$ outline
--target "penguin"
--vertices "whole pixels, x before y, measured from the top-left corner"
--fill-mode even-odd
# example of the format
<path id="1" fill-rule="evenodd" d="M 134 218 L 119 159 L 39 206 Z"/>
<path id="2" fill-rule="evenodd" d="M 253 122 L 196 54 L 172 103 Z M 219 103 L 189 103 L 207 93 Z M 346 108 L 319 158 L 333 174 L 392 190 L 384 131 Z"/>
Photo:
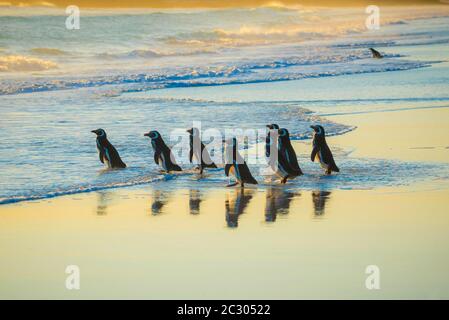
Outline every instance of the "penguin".
<path id="1" fill-rule="evenodd" d="M 218 168 L 215 164 L 211 159 L 209 154 L 204 144 L 201 142 L 200 135 L 198 128 L 192 128 L 186 131 L 189 133 L 190 144 L 189 159 L 190 163 L 194 162 L 192 161 L 194 156 L 199 164 L 200 174 L 202 174 L 204 168 Z"/>
<path id="2" fill-rule="evenodd" d="M 296 154 L 291 144 L 288 130 L 284 128 L 278 129 L 278 152 L 277 167 L 276 174 L 281 177 L 281 183 L 284 184 L 287 182 L 287 179 L 291 179 L 304 174 L 299 166 Z"/>
<path id="3" fill-rule="evenodd" d="M 266 138 L 265 150 L 265 154 L 267 158 L 270 158 L 270 151 L 271 153 L 270 147 L 271 147 L 273 143 L 271 135 L 271 130 L 278 130 L 279 128 L 280 127 L 276 124 L 270 124 L 266 126 L 268 128 L 268 132 Z"/>
<path id="4" fill-rule="evenodd" d="M 126 164 L 123 162 L 114 146 L 108 141 L 106 133 L 103 129 L 91 130 L 91 132 L 97 134 L 96 143 L 100 161 L 104 164 L 109 168 L 126 168 Z"/>
<path id="5" fill-rule="evenodd" d="M 225 173 L 228 178 L 230 174 L 235 175 L 236 183 L 227 185 L 229 187 L 234 186 L 238 184 L 243 188 L 245 183 L 252 184 L 259 184 L 252 175 L 249 168 L 244 160 L 238 152 L 237 147 L 237 138 L 232 138 L 225 142 L 226 149 L 225 154 Z"/>
<path id="6" fill-rule="evenodd" d="M 376 50 L 372 48 L 369 48 L 369 49 L 371 52 L 373 56 L 373 58 L 379 59 L 383 58 L 382 54 Z"/>
<path id="7" fill-rule="evenodd" d="M 325 132 L 323 127 L 319 125 L 313 125 L 310 127 L 314 130 L 313 137 L 313 149 L 311 155 L 311 161 L 314 162 L 316 161 L 320 163 L 322 168 L 325 169 L 325 173 L 329 175 L 333 172 L 338 172 L 340 171 L 335 162 L 331 151 L 326 142 L 325 137 Z"/>
<path id="8" fill-rule="evenodd" d="M 183 171 L 176 163 L 173 155 L 169 147 L 165 143 L 158 131 L 151 131 L 143 135 L 147 136 L 151 139 L 151 143 L 154 151 L 154 159 L 155 163 L 159 165 L 163 168 L 165 172 L 178 171 Z"/>

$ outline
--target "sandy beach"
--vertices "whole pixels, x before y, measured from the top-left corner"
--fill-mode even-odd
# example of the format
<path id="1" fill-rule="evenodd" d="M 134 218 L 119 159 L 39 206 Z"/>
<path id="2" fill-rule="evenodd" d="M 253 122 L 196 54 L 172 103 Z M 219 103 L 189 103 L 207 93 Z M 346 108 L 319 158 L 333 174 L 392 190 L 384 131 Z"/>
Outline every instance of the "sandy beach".
<path id="1" fill-rule="evenodd" d="M 277 3 L 241 8 L 230 4 L 219 10 L 212 8 L 82 9 L 80 29 L 69 29 L 65 23 L 66 11 L 60 6 L 30 7 L 0 4 L 0 173 L 0 299 L 445 299 L 449 299 L 449 74 L 449 6 L 382 6 L 378 29 L 366 25 L 366 7 L 316 7 L 288 6 Z M 199 175 L 188 157 L 189 138 L 186 129 L 196 127 L 202 133 L 215 131 L 221 144 L 227 129 L 256 132 L 258 139 L 239 149 L 258 184 L 229 188 L 222 164 Z M 304 175 L 282 185 L 264 174 L 266 125 L 274 122 L 287 129 Z M 311 162 L 312 125 L 323 125 L 340 173 L 325 176 L 319 164 Z M 183 172 L 162 173 L 150 137 L 162 136 Z M 120 168 L 108 169 L 105 164 L 120 153 Z M 68 282 L 74 270 L 79 270 L 80 288 Z M 202 138 L 210 153 L 213 147 L 206 133 Z M 262 162 L 253 161 L 260 151 Z"/>
<path id="2" fill-rule="evenodd" d="M 109 190 L 1 206 L 0 237 L 2 257 L 0 269 L 0 298 L 47 298 L 230 299 L 367 298 L 382 299 L 449 298 L 449 280 L 446 273 L 449 266 L 449 220 L 447 213 L 449 190 L 447 181 L 430 181 L 413 186 L 377 188 L 370 190 L 303 191 L 299 188 L 294 192 L 284 192 L 281 187 L 244 190 L 220 188 L 199 193 L 194 190 L 183 189 L 172 192 L 150 186 Z M 329 138 L 330 145 L 354 149 L 351 155 L 425 161 L 448 161 L 447 136 L 430 128 L 437 122 L 441 128 L 448 128 L 449 108 L 428 110 L 415 110 L 339 116 L 339 121 L 349 124 L 357 123 L 358 129 L 345 135 Z M 81 266 L 81 291 L 65 290 L 65 267 L 72 264 Z M 381 290 L 367 290 L 365 286 L 365 267 L 376 264 L 381 270 Z M 310 146 L 300 142 L 295 145 L 301 156 Z M 397 123 L 408 129 L 391 134 Z M 268 205 L 274 196 L 279 207 Z M 235 209 L 236 200 L 244 204 Z"/>

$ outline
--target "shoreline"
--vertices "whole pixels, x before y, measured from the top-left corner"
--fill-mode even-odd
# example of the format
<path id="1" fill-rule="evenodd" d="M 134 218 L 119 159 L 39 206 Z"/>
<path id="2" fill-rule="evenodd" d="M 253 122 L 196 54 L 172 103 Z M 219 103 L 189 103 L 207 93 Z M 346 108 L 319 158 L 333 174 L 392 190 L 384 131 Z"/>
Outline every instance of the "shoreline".
<path id="1" fill-rule="evenodd" d="M 349 153 L 349 157 L 355 157 L 363 159 L 387 159 L 399 161 L 409 161 L 418 163 L 449 163 L 449 143 L 445 138 L 445 130 L 449 125 L 449 105 L 441 108 L 400 109 L 378 112 L 325 115 L 326 119 L 333 120 L 337 117 L 337 121 L 351 128 L 341 134 L 328 136 L 327 140 L 330 146 L 335 146 L 344 150 Z M 29 197 L 25 199 L 9 199 L 0 204 L 0 209 L 5 206 L 23 203 L 35 203 L 61 197 L 78 197 L 86 194 L 109 191 L 127 189 L 131 192 L 135 189 L 146 189 L 160 183 L 178 183 L 162 176 L 149 182 L 145 181 L 128 185 L 100 186 L 85 190 L 61 191 L 61 194 L 37 196 L 33 198 Z M 401 130 L 394 132 L 395 138 L 388 139 L 391 135 L 391 131 L 375 130 L 384 122 L 386 130 L 399 121 L 404 113 L 408 116 L 409 125 L 421 125 L 420 130 L 410 131 Z M 307 161 L 311 146 L 311 139 L 291 141 L 299 157 Z M 426 131 L 431 132 L 433 129 L 434 135 L 431 140 L 421 132 Z M 209 187 L 214 190 L 228 190 L 224 187 L 218 185 Z M 425 116 L 432 111 L 436 116 L 426 120 Z M 272 186 L 262 185 L 259 189 L 266 189 Z M 172 188 L 174 189 L 182 189 L 183 185 Z M 293 188 L 300 188 L 300 186 L 289 186 Z M 422 181 L 421 183 L 428 183 L 428 181 Z M 391 186 L 395 188 L 404 186 Z M 417 182 L 415 186 L 421 184 Z M 438 129 L 433 128 L 436 125 Z M 356 188 L 353 190 L 361 190 Z"/>
<path id="2" fill-rule="evenodd" d="M 183 187 L 174 190 L 166 189 L 166 181 L 159 188 L 151 185 L 93 192 L 0 206 L 0 248 L 3 252 L 0 270 L 0 297 L 11 299 L 83 299 L 104 298 L 119 299 L 308 299 L 312 298 L 331 299 L 410 299 L 449 298 L 449 278 L 445 275 L 449 265 L 448 235 L 449 179 L 436 182 L 431 180 L 407 186 L 387 186 L 366 190 L 303 190 L 297 188 L 274 186 L 270 188 L 213 188 L 209 190 Z M 425 141 L 428 148 L 446 144 L 446 134 L 440 136 L 449 124 L 449 109 L 427 109 L 396 112 L 331 116 L 346 124 L 357 124 L 358 129 L 347 134 L 327 138 L 330 147 L 352 150 L 348 157 L 375 157 L 421 161 L 448 161 L 449 149 L 409 149 Z M 78 265 L 81 271 L 81 291 L 66 290 L 64 286 L 66 265 Z M 367 290 L 364 284 L 367 265 L 378 265 L 381 271 L 381 290 Z M 295 147 L 301 157 L 310 154 L 310 143 L 294 142 Z M 391 134 L 399 120 L 404 130 Z M 436 122 L 439 129 L 429 130 Z M 384 139 L 390 133 L 390 141 Z"/>

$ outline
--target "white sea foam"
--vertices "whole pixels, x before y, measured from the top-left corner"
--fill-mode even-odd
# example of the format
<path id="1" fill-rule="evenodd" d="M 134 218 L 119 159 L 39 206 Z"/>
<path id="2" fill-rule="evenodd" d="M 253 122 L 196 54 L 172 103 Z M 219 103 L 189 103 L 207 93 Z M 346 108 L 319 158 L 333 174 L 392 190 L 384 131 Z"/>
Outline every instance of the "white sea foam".
<path id="1" fill-rule="evenodd" d="M 44 60 L 36 58 L 17 55 L 8 55 L 6 56 L 0 56 L 0 72 L 20 72 L 39 71 L 48 70 L 52 69 L 57 68 L 57 64 L 51 61 Z"/>
<path id="2" fill-rule="evenodd" d="M 416 46 L 445 44 L 449 40 L 448 21 L 441 9 L 410 9 L 382 14 L 384 24 L 379 32 L 363 32 L 364 10 L 356 14 L 351 9 L 310 11 L 302 8 L 272 8 L 206 11 L 194 10 L 179 12 L 87 12 L 81 29 L 73 33 L 60 26 L 61 16 L 46 15 L 45 19 L 35 13 L 21 16 L 0 12 L 2 54 L 0 60 L 0 89 L 1 135 L 8 138 L 0 141 L 0 203 L 46 198 L 60 195 L 157 182 L 160 177 L 152 158 L 151 146 L 141 133 L 157 128 L 166 138 L 174 128 L 188 128 L 194 120 L 201 120 L 206 128 L 261 128 L 274 121 L 289 129 L 293 139 L 303 140 L 310 138 L 310 124 L 318 122 L 325 125 L 328 135 L 342 134 L 355 128 L 324 119 L 320 114 L 330 115 L 392 109 L 391 105 L 429 106 L 448 101 L 445 63 L 433 68 L 440 56 L 412 58 L 406 49 Z M 391 161 L 352 159 L 342 153 L 337 155 L 343 174 L 327 179 L 318 179 L 316 175 L 307 175 L 295 186 L 303 188 L 364 188 L 412 182 L 427 176 L 440 177 L 448 168 L 437 165 L 395 162 Z M 202 100 L 156 98 L 157 89 L 268 82 L 262 94 L 276 93 L 273 101 L 216 101 L 201 90 L 194 90 L 207 98 Z M 95 147 L 95 138 L 89 131 L 103 127 L 129 167 L 125 170 L 98 173 L 101 167 Z M 207 187 L 225 184 L 225 176 L 220 170 L 211 172 L 207 179 L 198 183 Z M 301 164 L 307 173 L 317 169 L 306 160 L 309 155 L 299 155 Z M 300 101 L 276 101 L 292 94 L 284 87 L 301 91 L 296 96 Z M 191 174 L 177 176 L 175 185 L 192 182 Z M 384 55 L 384 59 L 373 59 L 368 48 L 373 46 Z M 294 87 L 274 81 L 317 79 L 302 81 Z M 238 91 L 239 86 L 208 89 L 227 92 Z M 412 71 L 398 71 L 418 69 L 413 76 L 414 82 L 407 82 Z M 435 18 L 423 20 L 413 20 L 427 15 Z M 354 16 L 355 20 L 343 22 L 347 16 Z M 320 111 L 315 113 L 308 110 L 309 105 Z M 370 83 L 360 86 L 361 79 Z M 56 14 L 57 8 L 46 8 Z M 410 177 L 410 171 L 421 173 Z"/>

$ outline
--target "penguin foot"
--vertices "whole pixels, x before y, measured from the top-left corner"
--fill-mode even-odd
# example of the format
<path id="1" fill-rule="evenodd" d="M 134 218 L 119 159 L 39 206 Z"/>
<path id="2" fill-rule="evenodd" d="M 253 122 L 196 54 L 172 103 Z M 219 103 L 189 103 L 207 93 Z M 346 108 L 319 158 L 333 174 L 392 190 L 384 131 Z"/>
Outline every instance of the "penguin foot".
<path id="1" fill-rule="evenodd" d="M 288 177 L 283 178 L 280 182 L 282 184 L 286 184 L 287 180 Z"/>
<path id="2" fill-rule="evenodd" d="M 229 184 L 225 187 L 232 187 L 238 185 L 238 182 L 234 182 L 236 183 Z"/>

